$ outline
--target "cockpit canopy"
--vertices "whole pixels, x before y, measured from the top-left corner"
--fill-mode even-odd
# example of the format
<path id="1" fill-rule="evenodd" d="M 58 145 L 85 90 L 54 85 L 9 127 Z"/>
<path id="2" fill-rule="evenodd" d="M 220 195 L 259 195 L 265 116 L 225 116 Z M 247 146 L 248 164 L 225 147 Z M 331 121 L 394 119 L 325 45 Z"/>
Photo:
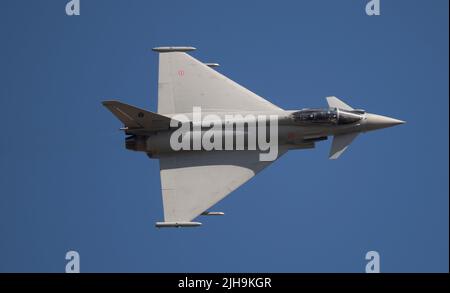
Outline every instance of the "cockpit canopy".
<path id="1" fill-rule="evenodd" d="M 349 124 L 357 122 L 362 119 L 362 115 L 361 111 L 350 111 L 334 108 L 328 108 L 324 109 L 304 109 L 293 113 L 292 116 L 295 122 L 299 124 L 309 124 L 338 125 L 342 125 Z"/>

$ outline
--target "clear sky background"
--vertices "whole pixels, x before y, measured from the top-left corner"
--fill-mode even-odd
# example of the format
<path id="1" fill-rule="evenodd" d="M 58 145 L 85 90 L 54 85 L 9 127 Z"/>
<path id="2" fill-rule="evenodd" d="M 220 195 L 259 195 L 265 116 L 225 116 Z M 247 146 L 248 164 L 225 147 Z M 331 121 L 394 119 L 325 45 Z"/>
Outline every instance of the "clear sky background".
<path id="1" fill-rule="evenodd" d="M 81 16 L 65 16 L 65 0 L 19 1 L 8 0 L 1 3 L 0 29 L 0 101 L 2 128 L 0 142 L 0 272 L 64 272 L 65 253 L 72 249 L 80 252 L 82 272 L 364 272 L 366 251 L 377 250 L 381 257 L 381 272 L 448 272 L 449 248 L 449 128 L 449 61 L 448 0 L 381 1 L 381 17 L 370 17 L 365 14 L 365 0 L 243 1 L 169 1 L 81 0 Z M 190 229 L 156 229 L 153 223 L 163 219 L 158 161 L 124 148 L 124 135 L 117 129 L 122 125 L 101 104 L 102 100 L 115 99 L 156 111 L 157 97 L 157 56 L 150 48 L 165 45 L 188 45 L 198 47 L 191 55 L 203 61 L 221 63 L 219 71 L 285 109 L 326 106 L 325 96 L 336 95 L 354 107 L 408 121 L 405 125 L 361 135 L 338 161 L 329 161 L 327 157 L 331 142 L 320 142 L 315 150 L 292 151 L 219 203 L 213 210 L 225 211 L 226 217 L 202 218 L 203 227 Z"/>

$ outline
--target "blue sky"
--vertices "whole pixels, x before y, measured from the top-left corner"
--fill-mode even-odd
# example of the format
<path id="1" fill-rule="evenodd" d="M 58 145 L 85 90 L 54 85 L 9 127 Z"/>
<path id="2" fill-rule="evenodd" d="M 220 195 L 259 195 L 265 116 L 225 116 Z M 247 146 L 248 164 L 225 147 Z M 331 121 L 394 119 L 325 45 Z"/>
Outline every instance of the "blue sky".
<path id="1" fill-rule="evenodd" d="M 0 22 L 0 102 L 3 129 L 0 140 L 0 272 L 64 272 L 66 251 L 77 250 L 81 257 L 82 272 L 364 272 L 366 251 L 377 250 L 381 258 L 381 272 L 448 272 L 449 246 L 449 156 L 449 95 L 448 0 L 381 1 L 381 17 L 366 17 L 364 0 L 244 1 L 167 1 L 81 0 L 81 16 L 65 16 L 65 0 L 17 1 L 3 1 Z M 405 125 L 361 135 L 338 161 L 327 160 L 330 141 L 320 143 L 315 150 L 290 152 L 217 205 L 215 209 L 226 212 L 226 217 L 202 219 L 203 227 L 194 229 L 155 229 L 153 223 L 163 219 L 158 163 L 142 154 L 125 150 L 119 122 L 99 103 L 104 99 L 117 99 L 155 111 L 157 99 L 157 56 L 150 48 L 165 45 L 190 45 L 199 48 L 192 55 L 200 60 L 221 63 L 219 71 L 285 109 L 326 106 L 325 96 L 336 95 L 354 107 L 408 121 Z"/>

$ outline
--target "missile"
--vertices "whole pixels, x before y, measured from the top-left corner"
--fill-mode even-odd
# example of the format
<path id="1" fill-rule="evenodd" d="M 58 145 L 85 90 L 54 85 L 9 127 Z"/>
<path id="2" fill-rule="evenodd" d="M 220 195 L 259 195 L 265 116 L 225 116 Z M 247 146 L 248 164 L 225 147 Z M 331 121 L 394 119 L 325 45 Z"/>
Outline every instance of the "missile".
<path id="1" fill-rule="evenodd" d="M 206 65 L 212 68 L 214 67 L 218 67 L 221 65 L 218 63 L 203 63 Z"/>
<path id="2" fill-rule="evenodd" d="M 182 227 L 195 227 L 200 226 L 203 224 L 199 222 L 156 222 L 155 225 L 155 227 L 161 228 L 172 227 L 177 227 L 175 228 Z"/>
<path id="3" fill-rule="evenodd" d="M 162 53 L 167 52 L 187 52 L 196 50 L 196 48 L 192 47 L 156 47 L 152 49 L 153 51 Z"/>
<path id="4" fill-rule="evenodd" d="M 206 211 L 204 212 L 200 215 L 209 216 L 220 216 L 225 215 L 224 212 L 214 212 Z"/>

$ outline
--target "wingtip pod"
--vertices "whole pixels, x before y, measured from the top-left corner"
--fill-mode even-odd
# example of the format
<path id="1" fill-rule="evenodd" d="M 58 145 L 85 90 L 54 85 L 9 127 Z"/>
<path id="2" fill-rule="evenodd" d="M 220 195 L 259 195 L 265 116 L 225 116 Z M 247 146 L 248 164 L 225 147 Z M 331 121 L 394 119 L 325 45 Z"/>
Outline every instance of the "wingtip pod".
<path id="1" fill-rule="evenodd" d="M 226 214 L 223 212 L 216 212 L 210 211 L 206 211 L 204 212 L 200 215 L 209 216 L 222 216 Z"/>
<path id="2" fill-rule="evenodd" d="M 156 222 L 155 225 L 155 227 L 160 228 L 164 228 L 173 227 L 177 228 L 182 227 L 197 227 L 202 225 L 202 223 L 198 222 Z"/>
<path id="3" fill-rule="evenodd" d="M 161 53 L 174 52 L 184 52 L 193 51 L 197 49 L 195 47 L 185 46 L 166 46 L 164 47 L 158 47 L 152 48 L 153 51 Z"/>
<path id="4" fill-rule="evenodd" d="M 203 63 L 209 67 L 214 68 L 214 67 L 218 67 L 221 65 L 218 63 Z"/>

